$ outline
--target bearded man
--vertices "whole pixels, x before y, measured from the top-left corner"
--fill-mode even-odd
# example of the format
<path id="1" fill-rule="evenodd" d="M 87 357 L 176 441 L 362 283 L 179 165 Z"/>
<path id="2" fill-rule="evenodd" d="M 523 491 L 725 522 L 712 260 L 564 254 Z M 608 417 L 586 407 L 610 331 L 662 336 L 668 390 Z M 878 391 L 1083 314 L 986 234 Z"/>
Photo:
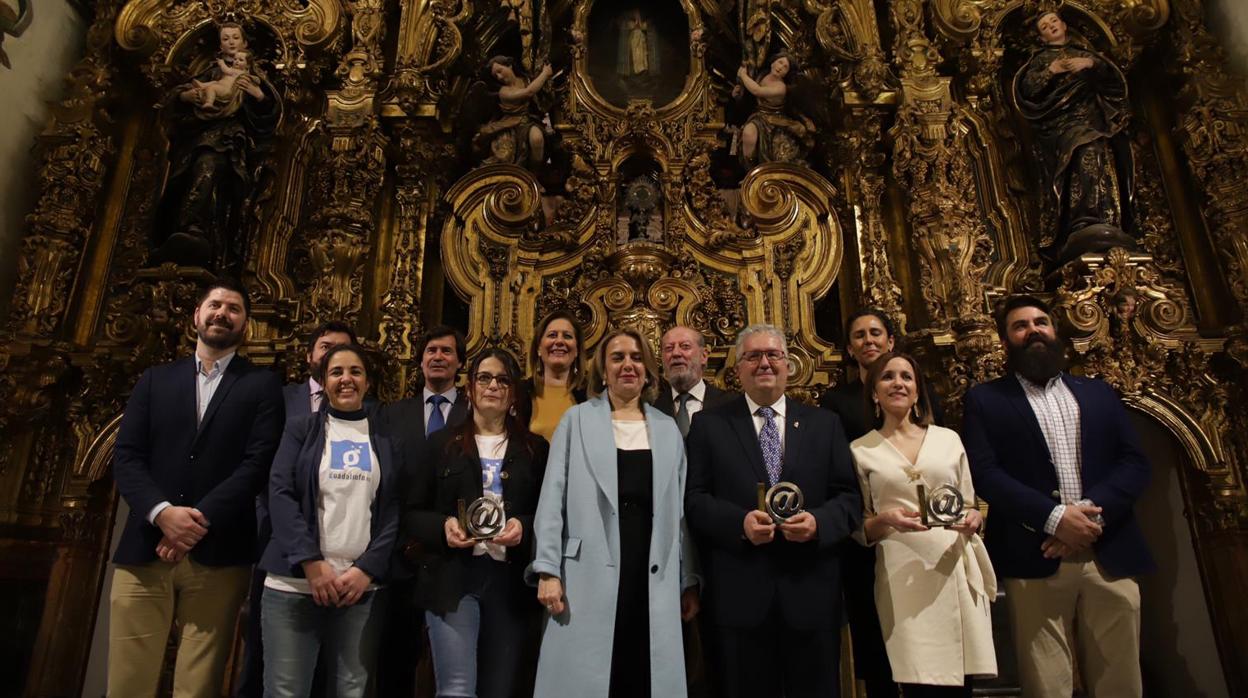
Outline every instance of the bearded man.
<path id="1" fill-rule="evenodd" d="M 279 375 L 256 366 L 236 353 L 243 341 L 251 306 L 245 288 L 233 281 L 220 278 L 203 289 L 192 318 L 197 337 L 195 355 L 145 370 L 127 402 L 117 435 L 113 462 L 116 487 L 130 509 L 113 561 L 115 569 L 110 595 L 108 690 L 110 696 L 151 696 L 158 691 L 167 640 L 175 621 L 181 627 L 173 681 L 173 696 L 220 696 L 239 608 L 247 592 L 251 566 L 256 558 L 256 496 L 266 484 L 285 418 Z"/>
<path id="2" fill-rule="evenodd" d="M 976 491 L 989 504 L 986 544 L 995 569 L 1004 580 L 1024 697 L 1072 696 L 1075 653 L 1087 694 L 1094 696 L 1142 696 L 1139 654 L 1140 594 L 1135 578 L 1156 568 L 1132 509 L 1149 482 L 1150 469 L 1121 401 L 1109 385 L 1099 380 L 1066 374 L 1065 347 L 1054 326 L 1049 307 L 1036 297 L 1016 296 L 1005 302 L 996 319 L 1007 358 L 1005 376 L 974 387 L 967 393 L 962 434 Z"/>

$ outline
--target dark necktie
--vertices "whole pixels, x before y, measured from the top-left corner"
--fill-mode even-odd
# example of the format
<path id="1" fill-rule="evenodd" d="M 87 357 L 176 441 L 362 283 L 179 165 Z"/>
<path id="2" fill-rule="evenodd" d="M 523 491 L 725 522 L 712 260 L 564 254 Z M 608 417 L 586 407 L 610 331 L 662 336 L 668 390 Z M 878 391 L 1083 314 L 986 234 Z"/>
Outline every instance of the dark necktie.
<path id="1" fill-rule="evenodd" d="M 441 394 L 430 396 L 426 401 L 432 404 L 432 409 L 427 424 L 426 437 L 446 427 L 445 418 L 440 407 L 450 401 Z"/>
<path id="2" fill-rule="evenodd" d="M 312 401 L 315 406 L 314 413 L 319 414 L 324 414 L 327 410 L 328 405 L 323 390 L 319 390 L 312 393 Z"/>
<path id="3" fill-rule="evenodd" d="M 677 398 L 678 406 L 675 416 L 675 420 L 683 437 L 687 437 L 690 426 L 690 416 L 688 408 L 688 401 L 692 398 L 691 394 L 686 392 L 679 394 Z"/>
<path id="4" fill-rule="evenodd" d="M 774 410 L 768 406 L 758 408 L 757 414 L 763 418 L 764 422 L 759 434 L 759 439 L 770 486 L 780 481 L 782 465 L 782 456 L 780 444 L 780 435 L 774 418 L 776 414 Z"/>

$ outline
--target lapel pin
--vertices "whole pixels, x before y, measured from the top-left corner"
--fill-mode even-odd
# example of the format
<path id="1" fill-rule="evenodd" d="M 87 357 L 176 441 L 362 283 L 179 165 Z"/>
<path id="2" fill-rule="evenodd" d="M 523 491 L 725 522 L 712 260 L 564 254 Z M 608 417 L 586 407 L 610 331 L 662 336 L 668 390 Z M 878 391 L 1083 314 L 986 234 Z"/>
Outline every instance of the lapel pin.
<path id="1" fill-rule="evenodd" d="M 795 421 L 793 423 L 793 428 L 795 429 L 799 427 L 801 422 Z"/>

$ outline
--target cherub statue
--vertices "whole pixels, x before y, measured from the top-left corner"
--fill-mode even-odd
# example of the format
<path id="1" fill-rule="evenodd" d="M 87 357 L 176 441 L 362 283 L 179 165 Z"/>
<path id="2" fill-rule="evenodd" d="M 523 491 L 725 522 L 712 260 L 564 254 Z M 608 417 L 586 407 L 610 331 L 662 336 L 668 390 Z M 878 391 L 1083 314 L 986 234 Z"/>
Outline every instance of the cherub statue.
<path id="1" fill-rule="evenodd" d="M 207 83 L 194 79 L 190 83 L 203 95 L 198 107 L 205 110 L 215 108 L 219 111 L 236 110 L 239 103 L 241 103 L 243 91 L 238 82 L 239 76 L 250 74 L 250 55 L 248 51 L 239 51 L 234 54 L 232 65 L 223 58 L 219 58 L 215 61 L 222 76 Z"/>
<path id="2" fill-rule="evenodd" d="M 741 84 L 734 89 L 734 96 L 740 96 L 742 87 L 757 99 L 757 108 L 747 119 L 741 131 L 740 158 L 747 168 L 767 162 L 803 163 L 813 144 L 814 124 L 811 119 L 791 108 L 793 101 L 791 93 L 798 67 L 786 52 L 779 52 L 771 57 L 765 68 L 752 77 L 744 64 L 739 69 L 737 75 Z"/>
<path id="3" fill-rule="evenodd" d="M 508 163 L 521 165 L 535 171 L 546 159 L 546 133 L 541 117 L 533 109 L 533 99 L 551 78 L 553 70 L 546 64 L 531 81 L 517 68 L 515 59 L 505 56 L 496 56 L 488 60 L 485 69 L 486 78 L 498 85 L 497 91 L 490 90 L 483 81 L 475 85 L 469 98 L 478 113 L 493 112 L 492 116 L 477 130 L 472 140 L 473 152 L 482 164 Z"/>

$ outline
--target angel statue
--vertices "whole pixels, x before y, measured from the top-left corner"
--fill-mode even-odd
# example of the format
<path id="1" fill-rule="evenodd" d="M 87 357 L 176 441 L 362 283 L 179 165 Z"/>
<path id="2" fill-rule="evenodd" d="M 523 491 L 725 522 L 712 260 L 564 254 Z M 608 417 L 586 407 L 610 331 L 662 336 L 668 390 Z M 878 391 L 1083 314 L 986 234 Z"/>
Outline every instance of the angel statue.
<path id="1" fill-rule="evenodd" d="M 1054 11 L 1040 14 L 1035 25 L 1042 43 L 1014 77 L 1013 92 L 1016 106 L 1033 128 L 1039 146 L 1048 216 L 1056 221 L 1056 235 L 1042 241 L 1041 246 L 1057 250 L 1057 260 L 1066 261 L 1085 253 L 1105 251 L 1112 247 L 1136 248 L 1135 240 L 1123 231 L 1130 226 L 1134 184 L 1133 158 L 1126 132 L 1130 112 L 1125 78 L 1115 64 L 1093 49 L 1069 39 L 1065 22 Z"/>
<path id="2" fill-rule="evenodd" d="M 175 88 L 168 101 L 173 113 L 169 131 L 169 171 L 158 212 L 151 261 L 154 265 L 166 262 L 239 273 L 245 248 L 243 212 L 252 192 L 257 153 L 276 130 L 282 111 L 282 99 L 256 63 L 241 25 L 226 22 L 218 27 L 219 54 L 188 82 Z"/>
<path id="3" fill-rule="evenodd" d="M 799 67 L 786 52 L 779 52 L 770 58 L 765 68 L 752 77 L 745 65 L 740 67 L 737 74 L 741 84 L 733 92 L 739 97 L 741 86 L 757 99 L 756 110 L 748 117 L 741 131 L 740 158 L 747 169 L 766 162 L 803 163 L 814 142 L 814 122 L 793 108 L 795 101 L 790 93 L 795 84 L 795 76 Z"/>
<path id="4" fill-rule="evenodd" d="M 477 119 L 476 122 L 487 121 L 475 133 L 472 139 L 473 154 L 481 164 L 509 163 L 526 166 L 535 172 L 546 160 L 546 132 L 540 116 L 533 107 L 534 98 L 551 78 L 552 70 L 549 64 L 543 66 L 536 76 L 530 81 L 517 66 L 515 59 L 505 56 L 496 56 L 488 60 L 484 71 L 488 79 L 499 85 L 496 91 L 488 88 L 485 82 L 477 82 L 469 98 L 476 112 L 491 114 L 487 119 Z"/>

